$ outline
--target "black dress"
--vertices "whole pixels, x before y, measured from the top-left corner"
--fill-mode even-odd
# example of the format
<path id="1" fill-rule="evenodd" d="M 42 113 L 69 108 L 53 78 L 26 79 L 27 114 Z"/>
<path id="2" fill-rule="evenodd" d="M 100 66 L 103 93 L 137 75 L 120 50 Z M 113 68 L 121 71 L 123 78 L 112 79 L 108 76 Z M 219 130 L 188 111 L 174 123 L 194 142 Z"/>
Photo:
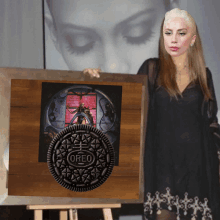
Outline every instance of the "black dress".
<path id="1" fill-rule="evenodd" d="M 191 83 L 186 87 L 182 93 L 182 97 L 178 95 L 178 100 L 171 98 L 166 89 L 157 85 L 158 64 L 158 59 L 150 59 L 143 64 L 139 71 L 139 74 L 147 74 L 151 71 L 149 78 L 149 95 L 150 99 L 146 140 L 145 159 L 145 203 L 144 203 L 146 219 L 154 219 L 155 213 L 160 214 L 162 208 L 175 212 L 178 220 L 185 216 L 195 220 L 207 218 L 216 220 L 220 219 L 219 208 L 220 210 L 218 175 L 218 164 L 217 151 L 213 142 L 208 144 L 206 143 L 211 141 L 207 129 L 206 120 L 204 114 L 204 98 L 203 93 L 198 83 Z M 209 187 L 214 188 L 214 197 L 212 192 Z M 149 67 L 149 63 L 152 63 L 153 67 Z M 213 161 L 210 164 L 210 157 Z"/>

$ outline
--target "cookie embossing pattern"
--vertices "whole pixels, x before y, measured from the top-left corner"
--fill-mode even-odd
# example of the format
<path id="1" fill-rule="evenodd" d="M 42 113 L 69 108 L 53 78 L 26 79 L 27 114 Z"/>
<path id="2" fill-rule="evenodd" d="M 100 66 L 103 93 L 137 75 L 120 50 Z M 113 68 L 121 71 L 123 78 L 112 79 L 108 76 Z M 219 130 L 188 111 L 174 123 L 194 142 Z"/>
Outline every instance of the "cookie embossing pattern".
<path id="1" fill-rule="evenodd" d="M 80 124 L 67 127 L 56 136 L 52 141 L 48 150 L 47 157 L 47 161 L 49 169 L 52 175 L 59 184 L 68 189 L 74 191 L 79 192 L 83 192 L 95 189 L 104 183 L 111 174 L 114 166 L 114 150 L 109 141 L 107 137 L 99 130 L 93 127 L 88 125 L 84 125 Z"/>

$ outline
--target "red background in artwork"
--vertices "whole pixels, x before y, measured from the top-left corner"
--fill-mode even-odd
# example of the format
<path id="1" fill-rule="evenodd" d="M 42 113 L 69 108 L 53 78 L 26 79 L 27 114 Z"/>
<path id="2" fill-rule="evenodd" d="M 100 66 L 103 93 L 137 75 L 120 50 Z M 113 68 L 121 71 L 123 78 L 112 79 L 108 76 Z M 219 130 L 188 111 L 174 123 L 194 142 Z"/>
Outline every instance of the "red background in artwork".
<path id="1" fill-rule="evenodd" d="M 90 93 L 81 97 L 83 98 L 80 101 L 80 96 L 75 95 L 70 93 L 68 93 L 66 100 L 66 106 L 68 105 L 71 112 L 75 110 L 76 110 L 76 108 L 80 106 L 81 103 L 84 103 L 84 107 L 88 108 L 88 106 L 93 117 L 94 127 L 96 127 L 96 94 L 94 93 Z M 71 114 L 66 107 L 65 123 L 65 127 L 68 126 L 71 120 L 74 116 L 76 113 Z M 77 117 L 74 121 L 75 124 L 77 121 Z"/>

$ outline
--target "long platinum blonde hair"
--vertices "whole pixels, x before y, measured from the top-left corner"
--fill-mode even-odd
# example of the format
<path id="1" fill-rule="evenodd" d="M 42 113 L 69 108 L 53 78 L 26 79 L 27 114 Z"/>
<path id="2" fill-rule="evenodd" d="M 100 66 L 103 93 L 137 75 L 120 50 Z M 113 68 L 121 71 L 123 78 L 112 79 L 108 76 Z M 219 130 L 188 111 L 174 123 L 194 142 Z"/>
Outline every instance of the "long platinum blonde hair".
<path id="1" fill-rule="evenodd" d="M 158 83 L 164 87 L 169 93 L 171 97 L 177 98 L 177 94 L 182 95 L 178 88 L 176 81 L 176 74 L 177 70 L 175 65 L 171 57 L 167 52 L 164 45 L 163 28 L 166 23 L 171 19 L 177 17 L 181 17 L 186 21 L 189 26 L 193 28 L 193 35 L 196 35 L 196 39 L 194 45 L 189 47 L 187 52 L 188 66 L 190 77 L 191 80 L 195 82 L 197 81 L 200 85 L 206 100 L 212 99 L 211 94 L 208 88 L 207 82 L 207 78 L 206 69 L 201 40 L 196 23 L 192 16 L 186 11 L 176 8 L 171 10 L 166 13 L 161 25 L 159 44 L 159 60 L 160 64 L 159 75 Z"/>

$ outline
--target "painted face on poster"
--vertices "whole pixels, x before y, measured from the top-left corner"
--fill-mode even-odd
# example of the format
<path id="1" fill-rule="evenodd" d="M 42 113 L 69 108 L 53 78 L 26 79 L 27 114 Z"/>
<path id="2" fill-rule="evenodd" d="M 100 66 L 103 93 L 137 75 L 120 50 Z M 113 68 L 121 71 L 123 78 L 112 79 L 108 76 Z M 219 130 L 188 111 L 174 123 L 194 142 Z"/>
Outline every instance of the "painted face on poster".
<path id="1" fill-rule="evenodd" d="M 131 0 L 117 0 L 105 1 L 95 0 L 91 1 L 87 0 L 65 0 L 61 2 L 57 0 L 48 1 L 50 13 L 45 12 L 45 21 L 50 32 L 50 36 L 57 50 L 62 57 L 66 65 L 58 69 L 81 70 L 85 68 L 95 68 L 100 67 L 104 72 L 119 73 L 130 73 L 135 74 L 145 59 L 152 57 L 157 57 L 158 49 L 158 42 L 161 22 L 166 11 L 164 1 L 158 0 L 136 0 L 135 2 Z M 46 41 L 46 65 L 48 69 L 53 69 L 56 64 L 60 59 L 52 60 L 51 56 L 54 51 L 50 52 Z M 46 28 L 46 35 L 48 34 Z"/>

